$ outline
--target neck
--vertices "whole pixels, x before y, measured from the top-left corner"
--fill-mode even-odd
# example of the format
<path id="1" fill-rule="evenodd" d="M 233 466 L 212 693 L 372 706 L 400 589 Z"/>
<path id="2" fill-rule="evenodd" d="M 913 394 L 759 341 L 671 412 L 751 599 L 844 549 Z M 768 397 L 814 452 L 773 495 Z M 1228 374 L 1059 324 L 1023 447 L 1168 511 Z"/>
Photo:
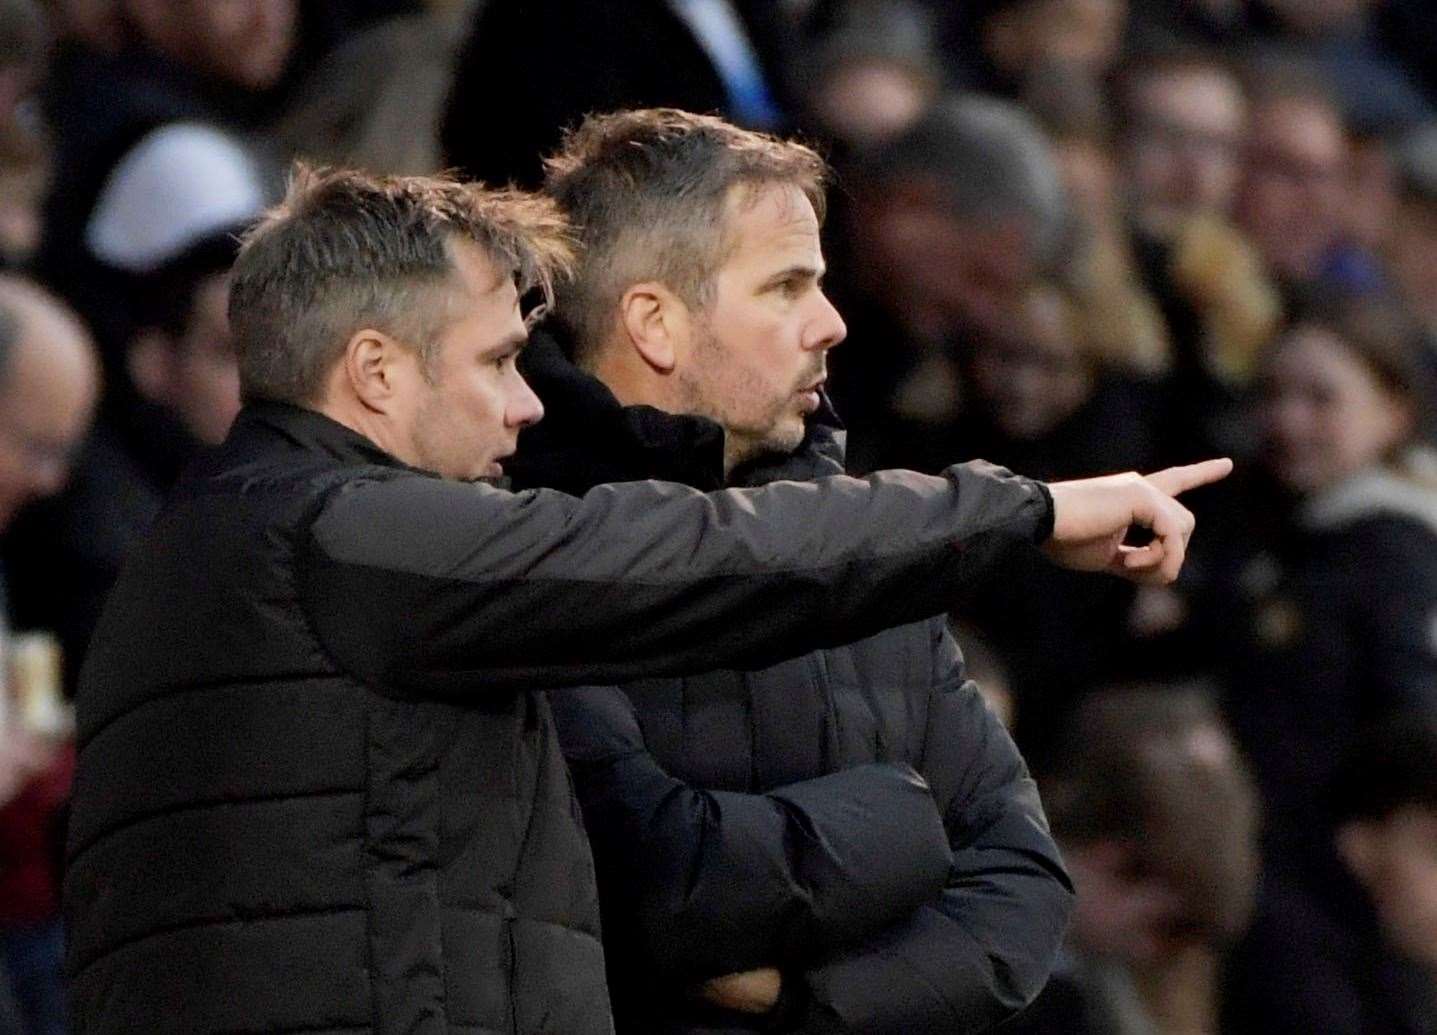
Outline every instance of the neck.
<path id="1" fill-rule="evenodd" d="M 370 410 L 357 402 L 328 397 L 314 404 L 303 404 L 366 438 L 388 454 L 405 463 L 414 465 L 415 459 L 394 432 L 391 424 L 380 415 Z"/>
<path id="2" fill-rule="evenodd" d="M 645 405 L 675 415 L 709 417 L 697 407 L 681 398 L 679 379 L 671 373 L 661 374 L 648 364 L 636 359 L 633 350 L 606 348 L 582 365 L 585 370 L 606 385 L 623 406 Z M 750 443 L 735 436 L 725 428 L 724 451 L 724 473 L 726 477 L 739 465 L 751 457 L 754 451 Z"/>
<path id="3" fill-rule="evenodd" d="M 602 382 L 624 406 L 647 405 L 670 412 L 674 412 L 664 401 L 663 381 L 648 368 L 634 362 L 617 349 L 604 349 L 581 364 L 581 368 Z"/>

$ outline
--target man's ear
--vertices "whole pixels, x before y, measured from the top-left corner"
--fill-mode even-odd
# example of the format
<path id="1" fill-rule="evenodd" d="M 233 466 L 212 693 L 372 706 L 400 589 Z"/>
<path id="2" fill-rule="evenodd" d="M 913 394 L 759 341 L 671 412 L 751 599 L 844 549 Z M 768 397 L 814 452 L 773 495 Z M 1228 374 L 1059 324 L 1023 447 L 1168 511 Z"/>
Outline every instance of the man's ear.
<path id="1" fill-rule="evenodd" d="M 127 369 L 132 382 L 141 395 L 149 402 L 163 404 L 169 400 L 174 359 L 170 342 L 166 333 L 154 328 L 146 328 L 137 333 L 130 343 L 126 356 Z"/>
<path id="2" fill-rule="evenodd" d="M 620 299 L 620 321 L 624 339 L 655 372 L 667 375 L 673 371 L 681 351 L 687 345 L 691 318 L 687 305 L 665 285 L 655 282 L 644 282 L 630 286 Z"/>
<path id="3" fill-rule="evenodd" d="M 358 400 L 366 409 L 379 413 L 388 413 L 409 380 L 418 373 L 419 357 L 413 351 L 386 333 L 370 328 L 364 328 L 352 335 L 345 347 L 342 364 L 344 379 Z"/>

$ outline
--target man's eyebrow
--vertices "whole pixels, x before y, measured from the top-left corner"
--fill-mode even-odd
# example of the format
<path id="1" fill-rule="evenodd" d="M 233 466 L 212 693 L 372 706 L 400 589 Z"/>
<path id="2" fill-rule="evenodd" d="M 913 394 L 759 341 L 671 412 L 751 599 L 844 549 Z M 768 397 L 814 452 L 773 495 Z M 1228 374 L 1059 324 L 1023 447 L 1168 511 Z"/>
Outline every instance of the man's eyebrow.
<path id="1" fill-rule="evenodd" d="M 525 333 L 508 335 L 484 351 L 484 355 L 496 357 L 507 354 L 519 352 L 529 344 L 529 336 Z"/>
<path id="2" fill-rule="evenodd" d="M 771 276 L 765 284 L 776 285 L 791 279 L 805 279 L 820 280 L 826 272 L 826 266 L 817 266 L 805 264 L 795 264 Z"/>

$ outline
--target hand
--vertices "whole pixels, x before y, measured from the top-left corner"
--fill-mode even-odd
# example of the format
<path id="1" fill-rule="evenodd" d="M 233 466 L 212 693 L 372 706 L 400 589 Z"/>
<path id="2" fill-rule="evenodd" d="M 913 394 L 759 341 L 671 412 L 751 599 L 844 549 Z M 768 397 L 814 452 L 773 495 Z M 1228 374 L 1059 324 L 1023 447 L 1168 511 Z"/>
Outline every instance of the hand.
<path id="1" fill-rule="evenodd" d="M 779 970 L 772 968 L 762 968 L 754 970 L 726 975 L 705 981 L 699 988 L 697 993 L 700 998 L 718 1007 L 744 1013 L 757 1014 L 768 1013 L 777 1004 L 781 987 L 781 976 Z"/>
<path id="2" fill-rule="evenodd" d="M 1177 579 L 1194 525 L 1193 515 L 1174 498 L 1185 491 L 1221 480 L 1233 470 L 1230 459 L 1217 459 L 1191 465 L 1171 468 L 1145 476 L 1131 473 L 1049 484 L 1054 506 L 1054 531 L 1043 550 L 1060 566 L 1081 571 L 1106 571 L 1138 582 L 1164 584 Z M 1143 546 L 1129 546 L 1122 543 L 1131 525 L 1152 531 L 1153 541 Z"/>

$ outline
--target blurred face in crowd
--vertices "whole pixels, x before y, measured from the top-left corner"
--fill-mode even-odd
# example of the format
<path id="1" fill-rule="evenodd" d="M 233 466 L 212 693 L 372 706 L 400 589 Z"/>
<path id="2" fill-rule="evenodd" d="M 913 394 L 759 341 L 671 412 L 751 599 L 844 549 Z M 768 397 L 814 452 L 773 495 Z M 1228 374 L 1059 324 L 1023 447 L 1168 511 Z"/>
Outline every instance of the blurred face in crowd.
<path id="1" fill-rule="evenodd" d="M 1345 203 L 1343 207 L 1343 232 L 1347 238 L 1375 253 L 1386 252 L 1395 233 L 1399 203 L 1399 176 L 1393 156 L 1386 142 L 1379 139 L 1353 141 L 1351 146 Z"/>
<path id="2" fill-rule="evenodd" d="M 7 526 L 21 506 L 59 491 L 65 485 L 73 456 L 89 426 L 98 392 L 98 371 L 89 343 L 78 336 L 73 324 L 35 303 L 25 303 L 21 308 L 21 330 L 0 372 L 0 530 Z"/>
<path id="3" fill-rule="evenodd" d="M 1029 0 L 994 15 L 985 22 L 982 29 L 984 49 L 996 66 L 1011 75 L 1020 77 L 1025 73 L 1047 65 L 1060 65 L 1099 75 L 1109 68 L 1119 51 L 1128 8 L 1127 0 Z"/>
<path id="4" fill-rule="evenodd" d="M 1239 206 L 1240 223 L 1277 274 L 1297 281 L 1313 278 L 1340 235 L 1348 154 L 1343 126 L 1337 114 L 1323 103 L 1310 99 L 1280 98 L 1255 108 L 1251 125 L 1246 177 Z"/>
<path id="5" fill-rule="evenodd" d="M 125 0 L 130 15 L 149 45 L 197 70 L 256 91 L 274 86 L 284 72 L 295 42 L 298 0 Z"/>
<path id="6" fill-rule="evenodd" d="M 1368 364 L 1335 333 L 1323 327 L 1299 326 L 1280 339 L 1266 359 L 1260 417 L 1271 470 L 1282 483 L 1301 494 L 1326 489 L 1378 462 L 1408 436 L 1414 420 L 1410 407 L 1388 390 Z"/>
<path id="7" fill-rule="evenodd" d="M 1072 935 L 1085 952 L 1133 964 L 1159 962 L 1192 945 L 1224 945 L 1244 930 L 1252 913 L 1259 864 L 1256 792 L 1239 763 L 1229 733 L 1216 725 L 1201 723 L 1182 730 L 1179 737 L 1140 742 L 1143 761 L 1136 779 L 1146 801 L 1139 834 L 1062 846 L 1078 893 Z"/>
<path id="8" fill-rule="evenodd" d="M 1389 251 L 1390 266 L 1409 308 L 1422 319 L 1428 329 L 1437 331 L 1437 202 L 1424 199 L 1408 198 L 1401 202 L 1398 216 L 1393 222 Z"/>
<path id="9" fill-rule="evenodd" d="M 159 331 L 144 333 L 131 349 L 130 364 L 135 383 L 150 400 L 171 409 L 197 441 L 213 445 L 223 440 L 240 407 L 238 369 L 227 318 L 228 280 L 225 274 L 216 274 L 202 280 L 195 291 L 189 319 L 178 339 Z"/>
<path id="10" fill-rule="evenodd" d="M 1145 230 L 1161 236 L 1174 232 L 1186 218 L 1200 214 L 1226 215 L 1231 207 L 1241 171 L 1240 154 L 1246 122 L 1246 103 L 1236 79 L 1219 69 L 1195 66 L 1148 73 L 1131 84 L 1128 96 L 1131 119 L 1126 151 L 1126 171 L 1134 213 Z"/>
<path id="11" fill-rule="evenodd" d="M 1412 805 L 1381 819 L 1349 822 L 1339 833 L 1338 845 L 1345 862 L 1372 897 L 1384 934 L 1395 949 L 1437 975 L 1437 811 Z"/>
<path id="12" fill-rule="evenodd" d="M 433 357 L 427 364 L 418 350 L 408 352 L 414 362 L 405 373 L 413 402 L 408 418 L 410 456 L 400 456 L 417 466 L 449 478 L 465 480 L 503 475 L 502 461 L 516 450 L 519 431 L 542 418 L 543 406 L 516 368 L 517 354 L 527 339 L 527 329 L 520 312 L 518 293 L 511 277 L 499 275 L 494 265 L 476 245 L 458 242 L 452 245 L 455 266 L 449 300 L 452 318 L 436 337 Z"/>
<path id="13" fill-rule="evenodd" d="M 1072 311 L 1058 291 L 1044 287 L 1033 290 L 1025 300 L 1014 334 L 976 344 L 972 363 L 973 387 L 982 405 L 998 428 L 1013 439 L 1030 440 L 1047 434 L 1075 412 L 1090 395 L 1092 384 L 1090 369 L 1078 351 Z"/>
<path id="14" fill-rule="evenodd" d="M 688 341 L 678 346 L 673 377 L 681 411 L 710 417 L 726 429 L 726 458 L 730 466 L 766 451 L 792 452 L 804 439 L 807 416 L 820 407 L 819 393 L 827 377 L 827 352 L 846 337 L 846 326 L 819 286 L 826 268 L 821 251 L 818 220 L 809 199 L 795 186 L 775 185 L 758 188 L 737 187 L 728 200 L 727 234 L 731 245 L 725 262 L 715 273 L 706 300 L 693 315 Z"/>
<path id="15" fill-rule="evenodd" d="M 948 209 L 938 183 L 896 181 L 885 184 L 869 198 L 859 198 L 861 238 L 867 242 L 877 288 L 904 319 L 930 337 L 996 338 L 1007 332 L 1036 274 L 1031 229 L 1022 216 L 996 214 L 962 220 Z"/>
<path id="16" fill-rule="evenodd" d="M 936 92 L 936 84 L 931 78 L 903 65 L 878 61 L 856 61 L 839 65 L 825 72 L 811 95 L 811 105 L 828 134 L 853 147 L 871 147 L 898 137 L 920 117 Z"/>

